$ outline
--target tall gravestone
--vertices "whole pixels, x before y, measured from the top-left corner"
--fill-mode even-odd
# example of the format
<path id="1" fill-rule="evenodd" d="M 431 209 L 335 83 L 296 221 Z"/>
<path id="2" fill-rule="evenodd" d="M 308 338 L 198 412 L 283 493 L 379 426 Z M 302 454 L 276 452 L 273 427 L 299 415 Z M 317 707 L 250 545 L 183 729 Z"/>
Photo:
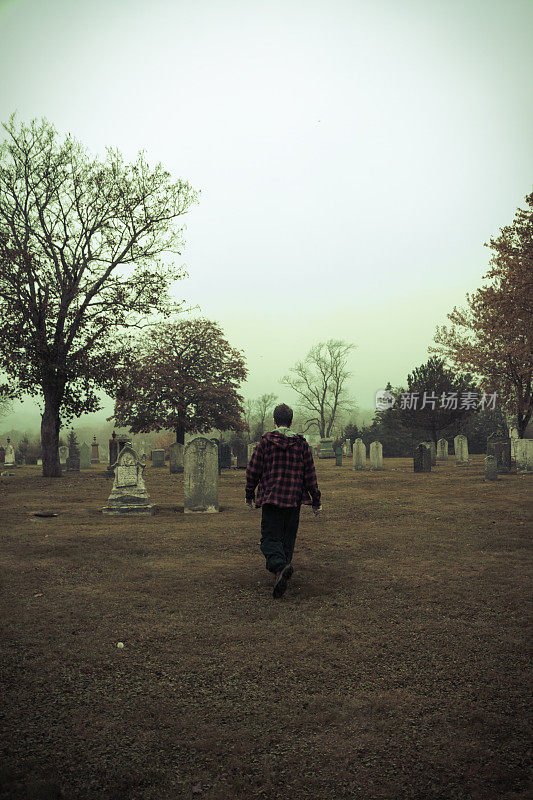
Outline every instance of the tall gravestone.
<path id="1" fill-rule="evenodd" d="M 252 456 L 255 449 L 257 443 L 253 442 L 254 443 L 249 443 L 247 446 L 247 454 L 248 462 L 249 462 Z"/>
<path id="2" fill-rule="evenodd" d="M 336 460 L 336 466 L 342 466 L 343 460 L 343 450 L 342 446 L 339 445 L 335 450 Z"/>
<path id="3" fill-rule="evenodd" d="M 4 462 L 6 466 L 15 466 L 15 450 L 8 437 L 5 452 L 5 458 Z"/>
<path id="4" fill-rule="evenodd" d="M 220 442 L 220 465 L 221 469 L 230 469 L 232 464 L 231 459 L 232 459 L 231 448 L 228 442 Z"/>
<path id="5" fill-rule="evenodd" d="M 99 445 L 94 435 L 93 440 L 91 447 L 91 454 L 90 458 L 92 463 L 100 463 L 99 452 Z"/>
<path id="6" fill-rule="evenodd" d="M 490 455 L 485 458 L 484 462 L 485 470 L 485 480 L 498 480 L 498 468 L 496 456 Z"/>
<path id="7" fill-rule="evenodd" d="M 444 461 L 448 460 L 448 443 L 446 439 L 442 438 L 438 440 L 437 444 L 436 461 Z"/>
<path id="8" fill-rule="evenodd" d="M 4 447 L 2 445 L 0 448 L 0 463 L 3 464 L 5 463 L 5 454 L 6 452 Z"/>
<path id="9" fill-rule="evenodd" d="M 460 466 L 464 465 L 468 465 L 469 461 L 468 442 L 467 437 L 460 434 L 454 437 L 454 445 L 455 457 L 456 465 Z"/>
<path id="10" fill-rule="evenodd" d="M 170 474 L 180 474 L 184 472 L 183 458 L 184 445 L 180 442 L 175 442 L 169 446 L 169 462 Z"/>
<path id="11" fill-rule="evenodd" d="M 509 437 L 498 435 L 493 435 L 487 439 L 487 456 L 493 456 L 496 458 L 498 473 L 501 474 L 508 474 L 511 470 L 511 441 Z"/>
<path id="12" fill-rule="evenodd" d="M 236 458 L 236 465 L 237 469 L 246 469 L 248 465 L 247 450 L 247 444 L 243 441 L 237 440 L 234 444 L 233 450 Z"/>
<path id="13" fill-rule="evenodd" d="M 511 457 L 516 460 L 516 446 L 519 439 L 519 433 L 518 428 L 514 427 L 509 427 L 509 437 L 511 441 Z"/>
<path id="14" fill-rule="evenodd" d="M 89 445 L 85 442 L 83 442 L 80 447 L 80 469 L 89 469 L 91 466 L 91 449 Z"/>
<path id="15" fill-rule="evenodd" d="M 353 470 L 362 470 L 366 469 L 366 446 L 361 438 L 357 438 L 354 442 L 353 449 Z"/>
<path id="16" fill-rule="evenodd" d="M 143 477 L 143 472 L 146 465 L 145 461 L 140 461 L 135 451 L 130 445 L 126 445 L 121 451 L 115 464 L 111 465 L 111 469 L 114 475 L 114 481 L 107 505 L 102 510 L 104 514 L 117 515 L 150 515 L 153 510 Z"/>
<path id="17" fill-rule="evenodd" d="M 333 439 L 329 438 L 320 438 L 320 446 L 318 455 L 319 459 L 336 458 L 336 454 L 333 445 Z"/>
<path id="18" fill-rule="evenodd" d="M 437 454 L 435 442 L 431 440 L 427 440 L 426 442 L 422 442 L 428 447 L 430 451 L 431 466 L 436 466 L 436 460 L 437 462 L 436 454 Z"/>
<path id="19" fill-rule="evenodd" d="M 60 464 L 62 465 L 66 465 L 67 460 L 69 453 L 69 448 L 66 446 L 60 446 L 59 449 L 59 456 Z"/>
<path id="20" fill-rule="evenodd" d="M 352 454 L 352 444 L 350 439 L 346 439 L 344 445 L 344 454 L 347 456 Z"/>
<path id="21" fill-rule="evenodd" d="M 370 444 L 370 470 L 383 470 L 383 464 L 382 445 L 379 441 L 375 441 Z"/>
<path id="22" fill-rule="evenodd" d="M 184 455 L 184 513 L 214 513 L 219 511 L 218 494 L 218 449 L 214 442 L 204 437 L 197 437 L 185 446 Z"/>
<path id="23" fill-rule="evenodd" d="M 109 440 L 109 466 L 114 465 L 117 461 L 119 451 L 118 446 L 117 436 L 115 431 L 113 431 L 112 436 Z"/>
<path id="24" fill-rule="evenodd" d="M 524 474 L 533 473 L 533 439 L 518 439 L 516 442 L 516 466 L 517 474 Z"/>
<path id="25" fill-rule="evenodd" d="M 422 443 L 415 447 L 413 455 L 414 471 L 415 473 L 426 472 L 431 472 L 431 453 L 430 449 L 426 443 Z"/>
<path id="26" fill-rule="evenodd" d="M 164 468 L 165 464 L 165 449 L 156 449 L 152 451 L 152 467 L 157 468 Z"/>

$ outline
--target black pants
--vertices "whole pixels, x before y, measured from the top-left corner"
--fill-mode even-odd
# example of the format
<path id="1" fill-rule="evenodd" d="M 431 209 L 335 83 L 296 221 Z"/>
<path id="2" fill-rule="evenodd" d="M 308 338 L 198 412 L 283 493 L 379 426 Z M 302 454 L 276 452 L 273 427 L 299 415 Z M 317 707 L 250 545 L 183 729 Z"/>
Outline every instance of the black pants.
<path id="1" fill-rule="evenodd" d="M 260 548 L 266 559 L 266 569 L 275 573 L 281 570 L 287 564 L 291 562 L 299 523 L 300 507 L 283 508 L 270 504 L 264 504 L 262 508 Z"/>

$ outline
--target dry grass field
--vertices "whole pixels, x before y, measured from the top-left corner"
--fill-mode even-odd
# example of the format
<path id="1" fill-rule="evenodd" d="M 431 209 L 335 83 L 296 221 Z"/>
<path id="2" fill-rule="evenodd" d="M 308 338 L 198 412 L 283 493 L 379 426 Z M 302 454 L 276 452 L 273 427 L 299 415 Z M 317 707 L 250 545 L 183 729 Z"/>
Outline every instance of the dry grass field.
<path id="1" fill-rule="evenodd" d="M 182 477 L 148 467 L 145 480 L 157 513 L 147 518 L 108 518 L 99 513 L 112 485 L 101 467 L 59 479 L 43 479 L 37 467 L 18 468 L 14 477 L 0 477 L 2 745 L 0 797 L 36 800 L 159 800 L 169 798 L 303 800 L 519 800 L 528 794 L 527 658 L 532 476 L 506 475 L 493 484 L 483 480 L 481 455 L 468 467 L 456 468 L 452 459 L 427 474 L 414 475 L 410 459 L 386 459 L 383 473 L 353 473 L 350 463 L 317 462 L 324 507 L 322 518 L 303 509 L 294 561 L 295 573 L 283 598 L 275 600 L 258 545 L 260 513 L 244 506 L 244 472 L 233 470 L 222 472 L 219 515 L 184 515 Z M 44 509 L 60 512 L 57 518 L 39 519 L 31 515 Z"/>

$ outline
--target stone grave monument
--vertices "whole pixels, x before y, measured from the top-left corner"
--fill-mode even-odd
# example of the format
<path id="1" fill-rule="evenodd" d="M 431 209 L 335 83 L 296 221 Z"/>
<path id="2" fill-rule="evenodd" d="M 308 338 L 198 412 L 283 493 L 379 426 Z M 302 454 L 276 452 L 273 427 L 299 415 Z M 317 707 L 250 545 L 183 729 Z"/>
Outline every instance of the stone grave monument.
<path id="1" fill-rule="evenodd" d="M 60 464 L 66 466 L 67 460 L 69 453 L 69 448 L 66 446 L 60 446 L 59 449 L 59 456 Z"/>
<path id="2" fill-rule="evenodd" d="M 118 445 L 117 436 L 114 430 L 110 439 L 109 440 L 109 465 L 114 465 L 117 461 L 119 449 L 118 451 Z"/>
<path id="3" fill-rule="evenodd" d="M 91 463 L 100 463 L 99 454 L 99 445 L 96 440 L 96 436 L 94 436 L 93 441 L 91 447 L 91 455 L 90 457 Z"/>
<path id="4" fill-rule="evenodd" d="M 454 442 L 455 460 L 457 466 L 464 465 L 468 465 L 469 461 L 468 442 L 467 437 L 460 434 L 454 437 Z"/>
<path id="5" fill-rule="evenodd" d="M 107 505 L 101 510 L 105 514 L 120 515 L 124 514 L 137 515 L 150 515 L 153 510 L 143 477 L 143 472 L 146 465 L 145 461 L 140 461 L 134 449 L 129 445 L 125 445 L 118 457 L 117 462 L 109 467 L 114 475 L 114 481 Z"/>
<path id="6" fill-rule="evenodd" d="M 163 468 L 165 465 L 165 449 L 156 449 L 152 451 L 152 467 L 157 468 Z"/>
<path id="7" fill-rule="evenodd" d="M 234 454 L 236 457 L 236 469 L 246 469 L 248 465 L 248 460 L 247 455 L 248 451 L 246 442 L 238 440 L 236 440 L 233 447 Z"/>
<path id="8" fill-rule="evenodd" d="M 528 474 L 533 473 L 533 439 L 518 439 L 516 442 L 516 466 L 517 474 Z"/>
<path id="9" fill-rule="evenodd" d="M 414 448 L 413 458 L 414 466 L 414 473 L 427 472 L 431 472 L 431 451 L 426 442 L 423 442 Z"/>
<path id="10" fill-rule="evenodd" d="M 204 437 L 197 437 L 185 446 L 184 455 L 184 513 L 215 513 L 219 511 L 218 494 L 218 449 L 214 442 Z"/>
<path id="11" fill-rule="evenodd" d="M 430 450 L 431 464 L 431 466 L 436 466 L 436 452 L 437 454 L 436 447 L 434 441 L 430 440 L 427 441 L 422 443 L 427 445 Z"/>
<path id="12" fill-rule="evenodd" d="M 5 448 L 2 446 L 0 446 L 0 464 L 4 464 L 5 462 Z"/>
<path id="13" fill-rule="evenodd" d="M 343 458 L 343 450 L 342 446 L 338 445 L 335 449 L 336 462 L 336 466 L 342 466 Z"/>
<path id="14" fill-rule="evenodd" d="M 511 438 L 496 434 L 488 438 L 487 443 L 487 454 L 496 458 L 498 472 L 500 474 L 508 474 L 511 469 Z"/>
<path id="15" fill-rule="evenodd" d="M 370 444 L 370 470 L 383 470 L 383 463 L 382 446 L 381 442 L 375 441 Z"/>
<path id="16" fill-rule="evenodd" d="M 15 450 L 8 437 L 5 452 L 5 457 L 4 462 L 5 466 L 11 467 L 15 466 Z"/>
<path id="17" fill-rule="evenodd" d="M 498 480 L 498 472 L 497 461 L 496 456 L 490 455 L 485 458 L 484 462 L 485 470 L 485 480 Z"/>
<path id="18" fill-rule="evenodd" d="M 175 442 L 169 446 L 169 462 L 170 474 L 180 474 L 184 472 L 183 457 L 184 445 L 180 442 Z"/>
<path id="19" fill-rule="evenodd" d="M 319 451 L 318 455 L 319 459 L 336 458 L 336 454 L 333 448 L 333 439 L 329 438 L 320 439 Z"/>
<path id="20" fill-rule="evenodd" d="M 362 470 L 366 469 L 366 446 L 361 438 L 357 438 L 354 442 L 353 449 L 353 470 Z"/>
<path id="21" fill-rule="evenodd" d="M 442 438 L 438 440 L 437 444 L 436 461 L 444 461 L 448 460 L 448 443 L 446 439 Z"/>
<path id="22" fill-rule="evenodd" d="M 352 444 L 350 439 L 346 439 L 344 443 L 344 454 L 347 456 L 352 454 Z"/>
<path id="23" fill-rule="evenodd" d="M 220 442 L 220 451 L 221 469 L 230 469 L 232 465 L 232 456 L 230 444 L 226 442 Z"/>
<path id="24" fill-rule="evenodd" d="M 80 447 L 80 469 L 89 469 L 91 466 L 91 449 L 89 445 L 85 442 L 83 442 Z"/>

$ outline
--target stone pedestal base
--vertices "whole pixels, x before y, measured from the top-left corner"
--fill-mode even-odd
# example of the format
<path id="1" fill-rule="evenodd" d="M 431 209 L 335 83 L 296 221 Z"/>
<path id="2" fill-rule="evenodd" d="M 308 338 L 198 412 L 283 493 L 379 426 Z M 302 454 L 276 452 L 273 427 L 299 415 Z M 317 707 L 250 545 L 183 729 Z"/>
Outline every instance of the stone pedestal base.
<path id="1" fill-rule="evenodd" d="M 126 505 L 108 506 L 102 508 L 102 513 L 110 515 L 152 515 L 154 506 L 150 504 L 151 505 Z"/>

